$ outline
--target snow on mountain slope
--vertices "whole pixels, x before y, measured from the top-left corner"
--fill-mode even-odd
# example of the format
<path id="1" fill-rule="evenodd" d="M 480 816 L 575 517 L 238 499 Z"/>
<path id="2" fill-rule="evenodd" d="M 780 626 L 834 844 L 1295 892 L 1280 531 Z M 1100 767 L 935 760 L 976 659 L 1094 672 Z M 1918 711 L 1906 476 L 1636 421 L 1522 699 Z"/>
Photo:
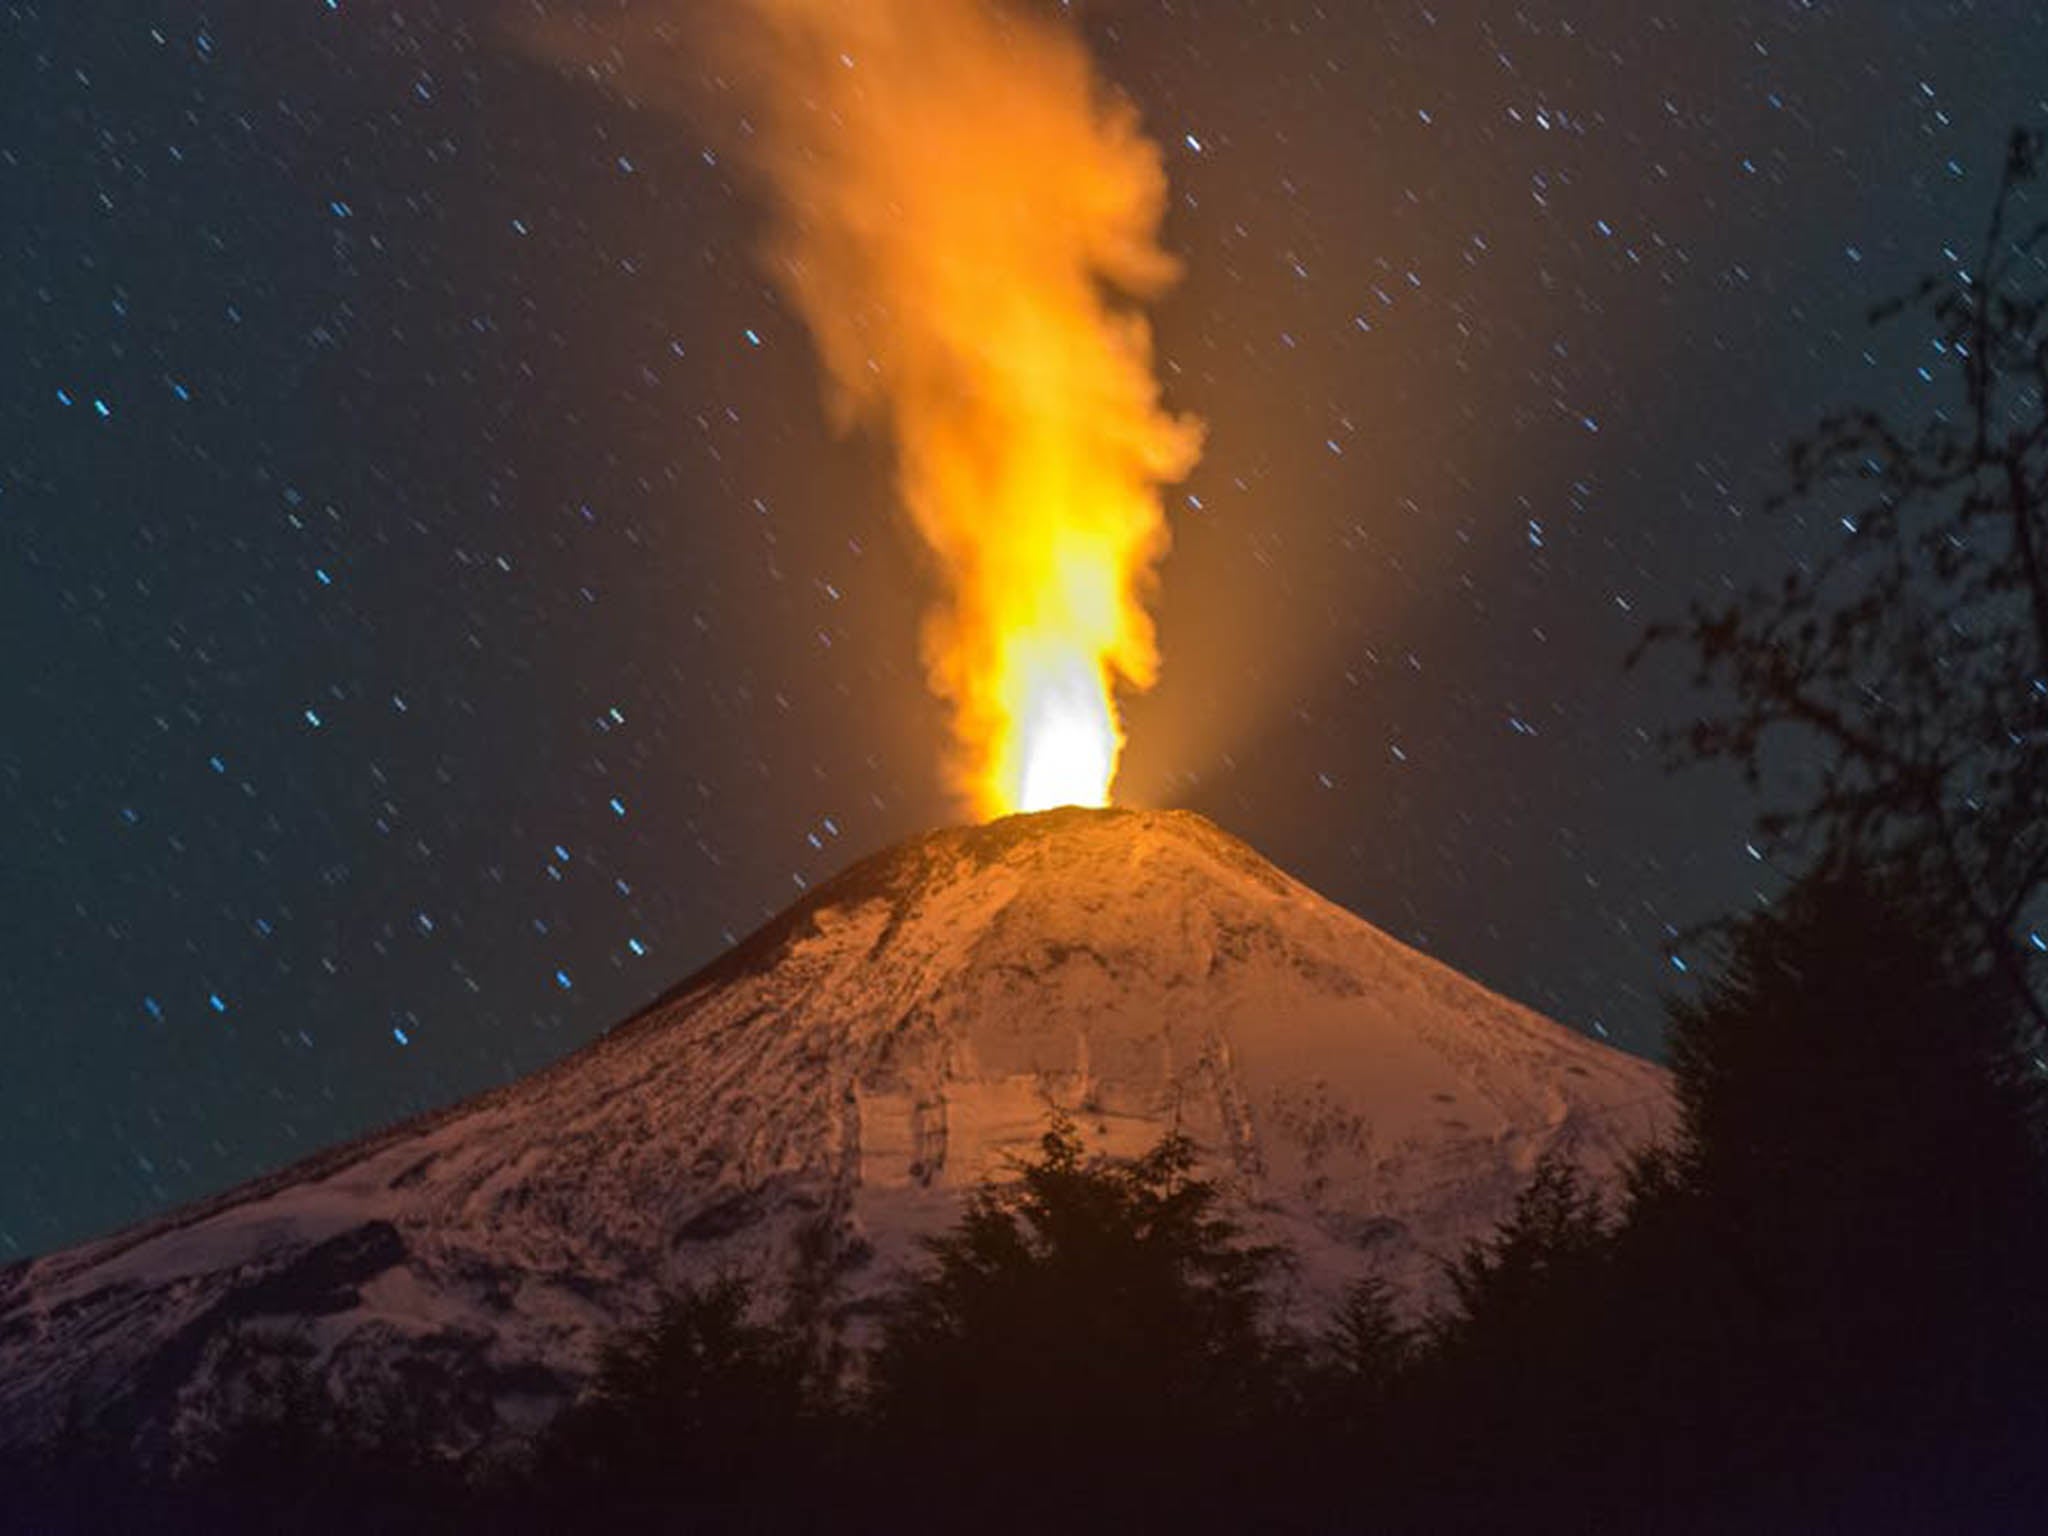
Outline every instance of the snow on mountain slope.
<path id="1" fill-rule="evenodd" d="M 1244 1222 L 1299 1253 L 1302 1305 L 1319 1306 L 1357 1275 L 1376 1270 L 1419 1296 L 1443 1257 L 1502 1217 L 1541 1153 L 1560 1144 L 1600 1177 L 1669 1117 L 1666 1075 L 1501 999 L 1326 902 L 1196 815 L 1063 810 L 931 835 L 860 863 L 643 1012 L 553 1068 L 138 1227 L 0 1272 L 0 1443 L 50 1437 L 76 1412 L 159 1450 L 218 1415 L 252 1340 L 292 1336 L 344 1394 L 402 1381 L 408 1394 L 435 1393 L 454 1443 L 484 1445 L 540 1423 L 575 1391 L 606 1334 L 645 1315 L 661 1288 L 730 1267 L 830 1289 L 833 1305 L 853 1313 L 919 1257 L 918 1239 L 951 1222 L 967 1189 L 1033 1148 L 1057 1106 L 1103 1151 L 1132 1155 L 1177 1125 L 1192 1136 Z"/>

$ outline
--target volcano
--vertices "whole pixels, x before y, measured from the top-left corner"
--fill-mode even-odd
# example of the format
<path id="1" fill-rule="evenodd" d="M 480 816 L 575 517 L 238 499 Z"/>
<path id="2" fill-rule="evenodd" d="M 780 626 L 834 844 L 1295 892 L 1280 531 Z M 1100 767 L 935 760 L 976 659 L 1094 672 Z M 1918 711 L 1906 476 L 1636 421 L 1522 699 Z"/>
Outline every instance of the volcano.
<path id="1" fill-rule="evenodd" d="M 1506 1214 L 1540 1156 L 1561 1148 L 1598 1181 L 1669 1121 L 1666 1074 L 1540 1017 L 1381 934 L 1192 813 L 1061 810 L 927 835 L 859 863 L 635 1016 L 552 1068 L 146 1223 L 0 1272 L 0 1441 L 35 1442 L 86 1424 L 163 1455 L 228 1412 L 252 1354 L 285 1348 L 323 1374 L 331 1392 L 433 1393 L 454 1452 L 505 1444 L 548 1420 L 585 1382 L 605 1337 L 646 1317 L 666 1288 L 732 1271 L 821 1298 L 828 1315 L 854 1328 L 976 1186 L 1032 1151 L 1056 1111 L 1105 1154 L 1138 1154 L 1172 1129 L 1187 1133 L 1240 1223 L 1298 1255 L 1296 1306 L 1316 1310 L 1360 1275 L 1380 1273 L 1419 1307 L 1447 1258 Z"/>

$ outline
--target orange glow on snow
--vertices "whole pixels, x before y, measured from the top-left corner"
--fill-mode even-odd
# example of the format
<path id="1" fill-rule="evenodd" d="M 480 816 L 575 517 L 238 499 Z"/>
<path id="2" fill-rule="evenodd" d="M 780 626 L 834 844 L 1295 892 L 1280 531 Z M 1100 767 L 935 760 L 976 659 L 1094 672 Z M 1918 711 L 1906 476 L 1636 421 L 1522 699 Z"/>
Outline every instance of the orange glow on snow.
<path id="1" fill-rule="evenodd" d="M 893 441 L 901 500 L 935 563 L 941 597 L 924 624 L 923 659 L 932 688 L 951 708 L 950 782 L 977 815 L 1107 801 L 1122 743 L 1116 690 L 1150 688 L 1160 663 L 1147 599 L 1169 539 L 1159 491 L 1188 473 L 1200 451 L 1200 427 L 1161 408 L 1148 326 L 1135 305 L 1168 287 L 1178 268 L 1157 242 L 1168 190 L 1158 147 L 1141 133 L 1133 108 L 1102 86 L 1077 35 L 1039 13 L 989 0 L 750 0 L 759 33 L 750 49 L 764 110 L 754 150 L 776 198 L 769 269 L 805 317 L 830 380 L 831 404 L 842 423 L 874 425 Z"/>

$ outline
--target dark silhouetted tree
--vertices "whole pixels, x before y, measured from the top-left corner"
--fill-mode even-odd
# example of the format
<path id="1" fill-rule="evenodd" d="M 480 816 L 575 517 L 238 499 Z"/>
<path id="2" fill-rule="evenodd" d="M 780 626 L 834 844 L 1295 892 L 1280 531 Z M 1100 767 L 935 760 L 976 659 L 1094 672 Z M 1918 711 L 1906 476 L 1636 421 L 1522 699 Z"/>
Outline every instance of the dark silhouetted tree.
<path id="1" fill-rule="evenodd" d="M 931 1265 L 900 1295 L 873 1363 L 873 1407 L 884 1441 L 932 1475 L 931 1445 L 946 1446 L 943 1469 L 960 1480 L 954 1492 L 1005 1486 L 1016 1504 L 1000 1517 L 1029 1523 L 1062 1499 L 1153 1501 L 1190 1496 L 1221 1472 L 1213 1453 L 1256 1427 L 1271 1400 L 1277 1343 L 1266 1325 L 1264 1288 L 1282 1261 L 1276 1249 L 1247 1245 L 1234 1225 L 1217 1213 L 1216 1187 L 1194 1176 L 1193 1146 L 1174 1135 L 1134 1162 L 1088 1159 L 1073 1125 L 1059 1120 L 1013 1182 L 987 1184 L 972 1197 L 959 1226 L 930 1243 Z"/>
<path id="2" fill-rule="evenodd" d="M 1999 979 L 1958 964 L 1947 906 L 1840 862 L 1798 883 L 1781 903 L 1724 930 L 1724 961 L 1697 1001 L 1675 1004 L 1670 1044 L 1682 1120 L 1674 1144 L 1637 1160 L 1626 1217 L 1613 1239 L 1599 1338 L 1586 1349 L 1605 1394 L 1631 1404 L 1610 1445 L 1679 1508 L 1792 1524 L 1860 1518 L 1989 1518 L 2033 1479 L 2047 1425 L 2048 1333 L 2038 1304 L 2048 1285 L 2039 1075 L 2013 1044 L 2023 1006 Z"/>
<path id="3" fill-rule="evenodd" d="M 1425 1334 L 1402 1313 L 1395 1290 L 1382 1278 L 1373 1275 L 1349 1286 L 1321 1331 L 1297 1358 L 1279 1362 L 1272 1391 L 1287 1394 L 1287 1413 L 1268 1429 L 1274 1443 L 1256 1463 L 1270 1470 L 1274 1484 L 1257 1508 L 1257 1523 L 1269 1529 L 1288 1528 L 1280 1512 L 1292 1509 L 1295 1526 L 1311 1530 L 1335 1528 L 1354 1518 L 1361 1487 L 1369 1487 L 1376 1529 L 1395 1529 L 1388 1465 L 1408 1443 L 1402 1422 L 1413 1374 L 1423 1354 Z"/>
<path id="4" fill-rule="evenodd" d="M 701 1288 L 687 1288 L 665 1300 L 651 1326 L 618 1339 L 604 1352 L 596 1380 L 584 1398 L 557 1420 L 536 1450 L 530 1477 L 542 1523 L 560 1529 L 559 1520 L 624 1519 L 683 1529 L 763 1528 L 794 1523 L 824 1492 L 818 1476 L 830 1459 L 835 1383 L 820 1377 L 820 1362 L 806 1331 L 755 1318 L 755 1297 L 745 1281 L 728 1276 Z"/>
<path id="5" fill-rule="evenodd" d="M 1581 1519 L 1599 1486 L 1573 1493 L 1585 1467 L 1606 1451 L 1599 1438 L 1608 1410 L 1606 1383 L 1589 1366 L 1587 1351 L 1598 1336 L 1598 1314 L 1606 1273 L 1611 1228 L 1598 1196 L 1564 1152 L 1554 1151 L 1540 1159 L 1508 1218 L 1444 1267 L 1454 1304 L 1431 1318 L 1425 1349 L 1397 1406 L 1395 1432 L 1404 1442 L 1395 1474 L 1414 1483 L 1422 1511 L 1459 1510 L 1505 1520 L 1508 1510 L 1531 1511 L 1556 1498 L 1571 1498 Z"/>
<path id="6" fill-rule="evenodd" d="M 1913 1498 L 1955 1512 L 2024 1484 L 2042 1433 L 2048 1348 L 2037 1305 L 2048 1277 L 2040 1130 L 2048 955 L 2038 934 L 2048 899 L 2048 223 L 2039 212 L 2042 136 L 2014 133 L 1976 261 L 1931 276 L 1871 318 L 1930 324 L 1948 392 L 1915 424 L 1863 409 L 1831 415 L 1790 450 L 1789 487 L 1773 506 L 1796 517 L 1805 554 L 1782 579 L 1653 631 L 1644 646 L 1680 639 L 1727 703 L 1674 739 L 1677 761 L 1729 761 L 1768 795 L 1759 828 L 1805 872 L 1779 906 L 1722 925 L 1723 967 L 1698 1002 L 1675 1007 L 1671 1039 L 1683 1120 L 1678 1144 L 1640 1160 L 1614 1256 L 1616 1329 L 1669 1366 L 1669 1390 L 1640 1386 L 1639 1456 L 1669 1486 L 1766 1501 L 1782 1518 L 1863 1492 L 1893 1521 Z M 1819 773 L 1804 777 L 1766 752 L 1782 736 L 1819 745 Z"/>
<path id="7" fill-rule="evenodd" d="M 1374 1410 L 1383 1405 L 1402 1376 L 1413 1363 L 1421 1342 L 1417 1332 L 1400 1314 L 1392 1287 L 1380 1276 L 1371 1276 L 1349 1287 L 1322 1338 L 1321 1360 L 1331 1377 L 1340 1401 L 1351 1400 L 1354 1412 Z"/>
<path id="8" fill-rule="evenodd" d="M 461 1467 L 437 1455 L 443 1401 L 432 1395 L 411 1396 L 398 1383 L 353 1382 L 346 1396 L 336 1396 L 315 1343 L 301 1331 L 245 1323 L 224 1334 L 213 1362 L 218 1395 L 210 1405 L 211 1423 L 182 1436 L 175 1464 L 136 1471 L 150 1508 L 149 1529 L 165 1532 L 422 1532 L 440 1530 L 472 1512 L 471 1489 Z"/>
<path id="9" fill-rule="evenodd" d="M 2048 958 L 2034 938 L 2048 893 L 2048 221 L 2029 211 L 2041 165 L 2041 136 L 2015 132 L 1978 259 L 1926 278 L 1910 295 L 1877 308 L 1873 320 L 1915 315 L 1931 325 L 1952 395 L 1910 426 L 1868 409 L 1833 414 L 1790 450 L 1790 487 L 1776 505 L 1797 515 L 1809 553 L 1781 578 L 1724 604 L 1699 603 L 1685 624 L 1654 629 L 1646 645 L 1677 637 L 1695 653 L 1700 683 L 1723 687 L 1732 702 L 1673 741 L 1680 759 L 1731 761 L 1774 796 L 1760 823 L 1764 838 L 1808 864 L 1839 855 L 1894 868 L 1950 905 L 1959 920 L 1946 927 L 1969 959 L 1993 969 L 2025 1002 L 2035 1032 L 2048 1022 Z M 1802 735 L 1822 748 L 1819 776 L 1795 782 L 1766 770 L 1765 747 L 1779 735 Z"/>
<path id="10" fill-rule="evenodd" d="M 2023 1006 L 2001 979 L 1960 963 L 1946 906 L 1840 860 L 1797 884 L 1780 904 L 1721 930 L 1722 962 L 1697 1001 L 1674 1005 L 1671 1041 L 1680 1115 L 1673 1141 L 1634 1160 L 1624 1210 L 1610 1222 L 1566 1162 L 1545 1160 L 1508 1221 L 1448 1269 L 1455 1300 L 1389 1421 L 1408 1441 L 1388 1469 L 1424 1525 L 1447 1509 L 1528 1528 L 1995 1528 L 2044 1489 L 2048 1435 L 2048 1258 L 2040 1075 L 2013 1045 Z"/>
<path id="11" fill-rule="evenodd" d="M 1523 1332 L 1526 1313 L 1552 1305 L 1558 1290 L 1602 1258 L 1608 1229 L 1601 1202 L 1567 1154 L 1554 1151 L 1541 1158 L 1513 1210 L 1490 1238 L 1477 1242 L 1447 1268 L 1457 1306 L 1443 1326 L 1470 1334 Z"/>
<path id="12" fill-rule="evenodd" d="M 1957 968 L 1942 930 L 1947 910 L 1869 875 L 1836 868 L 1799 884 L 1775 912 L 1748 918 L 1735 929 L 1726 966 L 1697 1002 L 1675 1005 L 1670 1047 L 1683 1118 L 1678 1180 L 1685 1195 L 1706 1202 L 1719 1240 L 1754 1258 L 1758 1313 L 1783 1333 L 1780 1348 L 1806 1352 L 1809 1379 L 1835 1409 L 1856 1408 L 1833 1383 L 1868 1366 L 1894 1380 L 1922 1413 L 1942 1406 L 1950 1416 L 1994 1405 L 2009 1386 L 2002 1363 L 2042 1328 L 2031 1319 L 2048 1276 L 2037 1231 L 2048 1208 L 2040 1155 L 2041 1078 L 2012 1042 L 2018 1003 L 1992 980 Z M 1880 1383 L 1865 1380 L 1854 1395 L 1870 1403 Z"/>

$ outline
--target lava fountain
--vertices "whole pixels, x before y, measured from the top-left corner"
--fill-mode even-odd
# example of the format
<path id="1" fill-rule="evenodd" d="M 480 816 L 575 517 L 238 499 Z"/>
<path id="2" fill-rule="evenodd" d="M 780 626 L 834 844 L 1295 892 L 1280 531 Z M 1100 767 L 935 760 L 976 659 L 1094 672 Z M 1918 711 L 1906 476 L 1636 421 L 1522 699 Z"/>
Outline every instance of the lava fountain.
<path id="1" fill-rule="evenodd" d="M 772 195 L 767 268 L 814 336 L 836 424 L 882 431 L 893 445 L 900 500 L 933 559 L 940 595 L 923 628 L 923 659 L 931 685 L 951 710 L 950 782 L 979 816 L 1107 801 L 1123 742 L 1116 693 L 1151 687 L 1160 661 L 1148 602 L 1169 540 L 1160 492 L 1190 471 L 1200 451 L 1200 425 L 1162 409 L 1143 303 L 1164 291 L 1179 269 L 1158 241 L 1168 188 L 1161 156 L 1129 103 L 1106 88 L 1070 26 L 999 0 L 746 0 L 734 79 L 749 96 L 752 163 Z"/>

